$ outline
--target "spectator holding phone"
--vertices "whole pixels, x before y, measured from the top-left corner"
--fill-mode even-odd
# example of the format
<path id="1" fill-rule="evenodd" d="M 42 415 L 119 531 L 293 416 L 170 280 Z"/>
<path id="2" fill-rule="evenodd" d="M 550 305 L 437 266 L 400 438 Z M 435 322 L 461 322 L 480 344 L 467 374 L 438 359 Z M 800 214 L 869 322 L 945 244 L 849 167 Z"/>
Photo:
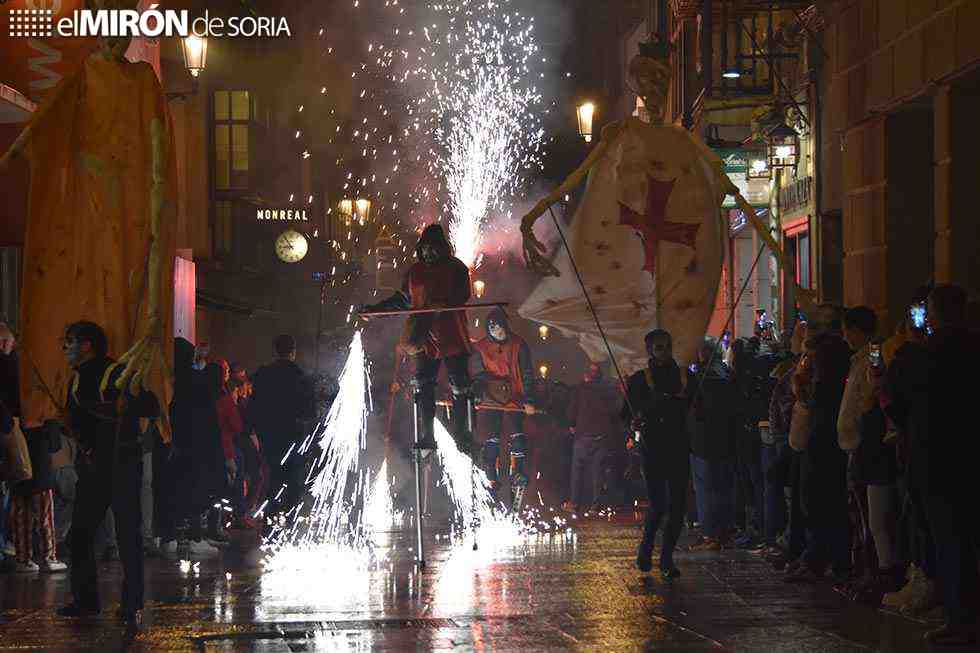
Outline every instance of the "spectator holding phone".
<path id="1" fill-rule="evenodd" d="M 935 548 L 937 581 L 941 590 L 946 622 L 944 626 L 927 634 L 926 639 L 932 644 L 968 646 L 976 643 L 975 612 L 964 599 L 978 587 L 976 551 L 977 524 L 973 494 L 964 491 L 964 484 L 975 472 L 973 458 L 964 454 L 964 426 L 974 422 L 975 393 L 973 384 L 962 382 L 962 372 L 975 370 L 980 364 L 980 351 L 976 335 L 965 327 L 967 295 L 964 289 L 952 285 L 939 285 L 929 294 L 925 326 L 928 340 L 924 351 L 920 348 L 900 376 L 889 373 L 889 384 L 895 395 L 889 411 L 900 428 L 908 432 L 910 484 L 914 484 L 922 497 Z M 913 306 L 909 313 L 914 321 L 921 306 Z"/>
<path id="2" fill-rule="evenodd" d="M 899 589 L 904 572 L 904 566 L 899 564 L 897 553 L 897 516 L 898 500 L 896 486 L 897 471 L 893 447 L 885 443 L 887 428 L 884 414 L 876 400 L 875 380 L 884 368 L 880 345 L 871 342 L 878 326 L 876 316 L 870 308 L 859 306 L 845 311 L 843 334 L 854 353 L 838 418 L 838 441 L 842 450 L 848 453 L 850 480 L 855 483 L 859 506 L 867 505 L 867 520 L 877 556 L 877 570 L 868 575 L 858 588 L 856 597 L 878 602 L 882 594 Z"/>

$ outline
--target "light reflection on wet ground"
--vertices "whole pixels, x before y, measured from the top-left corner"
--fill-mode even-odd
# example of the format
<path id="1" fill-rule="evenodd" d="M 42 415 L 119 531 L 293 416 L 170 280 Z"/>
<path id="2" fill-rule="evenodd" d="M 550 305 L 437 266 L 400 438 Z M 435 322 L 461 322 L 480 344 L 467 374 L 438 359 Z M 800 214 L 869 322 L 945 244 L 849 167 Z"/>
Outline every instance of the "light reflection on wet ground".
<path id="1" fill-rule="evenodd" d="M 264 573 L 256 554 L 227 553 L 220 559 L 182 566 L 176 559 L 147 561 L 148 604 L 146 633 L 129 642 L 111 616 L 118 597 L 119 563 L 102 565 L 103 585 L 111 606 L 102 618 L 81 623 L 56 618 L 53 610 L 67 599 L 67 576 L 0 576 L 0 649 L 63 650 L 334 651 L 403 650 L 584 650 L 921 651 L 926 624 L 848 604 L 827 585 L 795 586 L 785 584 L 760 561 L 748 553 L 681 553 L 677 562 L 684 575 L 672 588 L 664 585 L 657 575 L 640 575 L 632 566 L 637 526 L 625 520 L 576 522 L 576 535 L 541 535 L 513 548 L 491 538 L 475 553 L 470 546 L 450 547 L 444 538 L 430 538 L 428 566 L 420 575 L 412 563 L 410 530 L 377 536 L 379 562 L 365 568 L 351 560 L 320 561 L 299 572 Z"/>

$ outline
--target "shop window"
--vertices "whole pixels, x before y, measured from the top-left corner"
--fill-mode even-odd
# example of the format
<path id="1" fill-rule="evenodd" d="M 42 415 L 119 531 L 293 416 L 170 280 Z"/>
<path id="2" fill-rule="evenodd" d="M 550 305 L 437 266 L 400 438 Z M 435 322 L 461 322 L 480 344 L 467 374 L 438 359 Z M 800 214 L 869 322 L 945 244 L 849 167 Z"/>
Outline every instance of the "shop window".
<path id="1" fill-rule="evenodd" d="M 808 233 L 804 232 L 797 237 L 797 281 L 800 287 L 806 289 L 811 288 L 810 242 L 810 238 Z"/>
<path id="2" fill-rule="evenodd" d="M 795 281 L 801 288 L 808 289 L 812 287 L 811 253 L 811 240 L 808 228 L 808 219 L 804 218 L 796 225 L 786 228 L 784 251 L 793 263 L 795 268 L 794 275 Z"/>
<path id="3" fill-rule="evenodd" d="M 256 108 L 252 94 L 245 90 L 227 91 L 214 91 L 213 100 L 214 188 L 220 190 L 242 189 L 249 187 L 250 157 L 250 132 Z"/>

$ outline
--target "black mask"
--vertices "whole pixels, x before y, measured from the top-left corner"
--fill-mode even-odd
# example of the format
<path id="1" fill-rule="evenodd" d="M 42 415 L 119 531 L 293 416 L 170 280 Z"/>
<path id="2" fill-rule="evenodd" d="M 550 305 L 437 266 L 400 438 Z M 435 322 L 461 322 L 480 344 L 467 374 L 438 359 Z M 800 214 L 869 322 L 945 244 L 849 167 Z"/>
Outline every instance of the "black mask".
<path id="1" fill-rule="evenodd" d="M 419 248 L 419 254 L 420 258 L 424 263 L 431 264 L 438 262 L 442 257 L 439 248 L 433 244 L 429 243 L 423 243 Z"/>

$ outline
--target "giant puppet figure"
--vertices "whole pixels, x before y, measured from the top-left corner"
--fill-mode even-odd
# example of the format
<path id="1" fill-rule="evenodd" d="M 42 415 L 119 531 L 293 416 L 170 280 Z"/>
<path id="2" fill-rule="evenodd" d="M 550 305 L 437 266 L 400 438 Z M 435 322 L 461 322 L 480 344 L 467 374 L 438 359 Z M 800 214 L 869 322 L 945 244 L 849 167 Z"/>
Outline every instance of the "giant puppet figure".
<path id="1" fill-rule="evenodd" d="M 623 373 L 630 373 L 646 366 L 645 333 L 656 326 L 674 335 L 674 353 L 685 366 L 693 361 L 715 306 L 722 263 L 726 225 L 720 210 L 725 195 L 731 195 L 777 256 L 782 253 L 768 231 L 723 171 L 723 161 L 687 129 L 663 122 L 670 75 L 668 47 L 652 41 L 641 45 L 640 54 L 631 61 L 629 74 L 650 116 L 650 123 L 631 117 L 603 128 L 600 141 L 577 170 L 559 188 L 536 205 L 522 220 L 525 259 L 530 267 L 546 277 L 518 310 L 523 317 L 553 326 L 576 339 L 594 362 L 607 358 L 607 348 L 595 321 L 601 321 L 606 341 Z M 568 249 L 560 251 L 552 264 L 545 256 L 546 248 L 534 235 L 533 224 L 558 199 L 571 191 L 588 175 L 585 193 L 567 235 Z M 596 312 L 594 317 L 574 273 L 576 265 Z"/>
<path id="2" fill-rule="evenodd" d="M 67 324 L 83 319 L 102 325 L 107 333 L 110 351 L 125 367 L 116 385 L 147 388 L 166 406 L 171 398 L 173 275 L 175 251 L 174 186 L 176 176 L 171 127 L 164 94 L 151 65 L 131 62 L 124 58 L 130 38 L 102 38 L 99 47 L 47 97 L 9 151 L 0 158 L 0 172 L 18 155 L 28 158 L 30 169 L 29 213 L 25 239 L 21 317 L 22 373 L 22 408 L 25 426 L 35 426 L 60 414 L 59 399 L 64 398 L 69 374 L 59 343 Z M 96 0 L 94 9 L 134 9 L 134 0 Z M 169 423 L 162 430 L 169 437 Z"/>

